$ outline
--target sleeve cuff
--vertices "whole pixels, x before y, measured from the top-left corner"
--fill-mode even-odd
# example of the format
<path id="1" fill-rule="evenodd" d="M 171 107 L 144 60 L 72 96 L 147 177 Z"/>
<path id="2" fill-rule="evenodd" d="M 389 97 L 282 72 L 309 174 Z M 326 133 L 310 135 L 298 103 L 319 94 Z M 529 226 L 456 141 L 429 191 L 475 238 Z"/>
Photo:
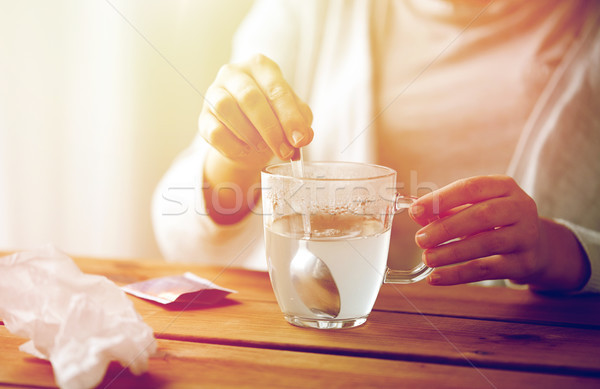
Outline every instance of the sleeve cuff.
<path id="1" fill-rule="evenodd" d="M 587 255 L 590 265 L 591 274 L 589 280 L 579 292 L 580 293 L 592 292 L 593 293 L 600 293 L 600 232 L 589 229 L 561 219 L 553 219 L 558 223 L 563 225 L 571 230 L 576 236 Z"/>

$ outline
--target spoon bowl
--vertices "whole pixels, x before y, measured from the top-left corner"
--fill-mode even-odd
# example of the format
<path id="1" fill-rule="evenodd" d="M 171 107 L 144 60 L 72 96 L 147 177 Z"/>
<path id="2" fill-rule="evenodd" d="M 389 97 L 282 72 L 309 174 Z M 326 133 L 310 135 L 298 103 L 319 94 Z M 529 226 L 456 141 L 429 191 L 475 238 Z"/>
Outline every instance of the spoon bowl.
<path id="1" fill-rule="evenodd" d="M 323 260 L 314 255 L 308 248 L 308 243 L 305 239 L 299 241 L 300 246 L 296 254 L 290 264 L 290 270 L 292 283 L 298 295 L 307 308 L 316 315 L 329 319 L 335 318 L 339 315 L 340 309 L 340 297 L 339 290 L 330 270 Z"/>

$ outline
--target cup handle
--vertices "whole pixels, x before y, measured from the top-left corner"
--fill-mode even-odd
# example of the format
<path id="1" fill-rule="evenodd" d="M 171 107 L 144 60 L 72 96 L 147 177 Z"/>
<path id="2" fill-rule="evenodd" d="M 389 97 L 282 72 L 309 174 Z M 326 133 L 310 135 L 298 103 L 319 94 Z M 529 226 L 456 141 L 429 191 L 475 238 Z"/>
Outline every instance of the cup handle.
<path id="1" fill-rule="evenodd" d="M 384 278 L 384 283 L 405 284 L 417 282 L 422 280 L 428 276 L 433 270 L 422 262 L 411 270 L 395 270 L 388 267 Z M 394 215 L 408 208 L 416 201 L 417 197 L 403 196 L 398 193 L 396 193 L 394 201 Z"/>

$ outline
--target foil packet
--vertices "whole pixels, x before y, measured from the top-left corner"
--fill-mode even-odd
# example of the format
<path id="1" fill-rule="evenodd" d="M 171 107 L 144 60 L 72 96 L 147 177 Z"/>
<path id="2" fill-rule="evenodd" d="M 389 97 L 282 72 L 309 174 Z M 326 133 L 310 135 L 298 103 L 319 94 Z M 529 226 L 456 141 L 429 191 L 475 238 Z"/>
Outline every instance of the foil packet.
<path id="1" fill-rule="evenodd" d="M 177 275 L 155 278 L 122 286 L 121 289 L 126 292 L 137 297 L 159 303 L 165 305 L 171 304 L 204 305 L 210 305 L 215 304 L 223 299 L 228 295 L 237 291 L 219 286 L 210 281 L 200 277 L 190 272 L 187 272 L 181 275 Z"/>

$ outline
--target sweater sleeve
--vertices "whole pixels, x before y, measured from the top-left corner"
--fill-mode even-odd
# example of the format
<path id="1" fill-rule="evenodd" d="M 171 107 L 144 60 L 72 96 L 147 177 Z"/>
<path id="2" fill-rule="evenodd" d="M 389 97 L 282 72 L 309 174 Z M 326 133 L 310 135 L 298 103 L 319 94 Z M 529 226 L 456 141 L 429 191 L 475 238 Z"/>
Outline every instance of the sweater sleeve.
<path id="1" fill-rule="evenodd" d="M 154 192 L 152 206 L 152 219 L 156 240 L 165 259 L 175 261 L 185 261 L 263 270 L 267 268 L 264 247 L 261 204 L 257 204 L 251 213 L 240 222 L 229 226 L 218 225 L 207 214 L 204 198 L 204 185 L 203 168 L 210 146 L 198 135 L 190 146 L 179 155 L 162 178 Z M 235 34 L 233 45 L 232 62 L 245 60 L 258 53 L 266 55 L 279 64 L 286 77 L 294 77 L 297 25 L 293 8 L 301 4 L 287 1 L 260 0 L 255 3 Z M 241 201 L 247 201 L 249 197 L 241 193 Z"/>
<path id="2" fill-rule="evenodd" d="M 204 199 L 204 189 L 203 166 L 209 147 L 199 135 L 190 147 L 181 153 L 161 180 L 154 193 L 152 205 L 152 219 L 157 242 L 165 259 L 175 261 L 200 262 L 210 264 L 241 267 L 264 270 L 266 266 L 262 229 L 261 207 L 259 203 L 250 214 L 237 224 L 229 226 L 218 225 L 207 214 Z"/>
<path id="3" fill-rule="evenodd" d="M 536 201 L 539 215 L 551 218 L 570 229 L 578 239 L 588 258 L 592 275 L 581 292 L 600 292 L 600 204 L 597 198 L 600 191 L 600 119 L 596 110 L 600 102 L 600 79 L 597 70 L 600 65 L 600 29 L 597 23 L 600 18 L 600 8 L 595 5 L 589 15 L 589 27 L 581 34 L 580 43 L 574 47 L 575 51 L 556 78 L 556 82 L 530 124 L 528 138 L 516 165 L 515 173 L 521 185 Z"/>
<path id="4" fill-rule="evenodd" d="M 575 234 L 584 250 L 590 263 L 591 275 L 587 283 L 580 292 L 584 293 L 587 292 L 600 293 L 600 232 L 583 227 L 562 219 L 555 219 L 555 221 L 567 227 Z"/>

